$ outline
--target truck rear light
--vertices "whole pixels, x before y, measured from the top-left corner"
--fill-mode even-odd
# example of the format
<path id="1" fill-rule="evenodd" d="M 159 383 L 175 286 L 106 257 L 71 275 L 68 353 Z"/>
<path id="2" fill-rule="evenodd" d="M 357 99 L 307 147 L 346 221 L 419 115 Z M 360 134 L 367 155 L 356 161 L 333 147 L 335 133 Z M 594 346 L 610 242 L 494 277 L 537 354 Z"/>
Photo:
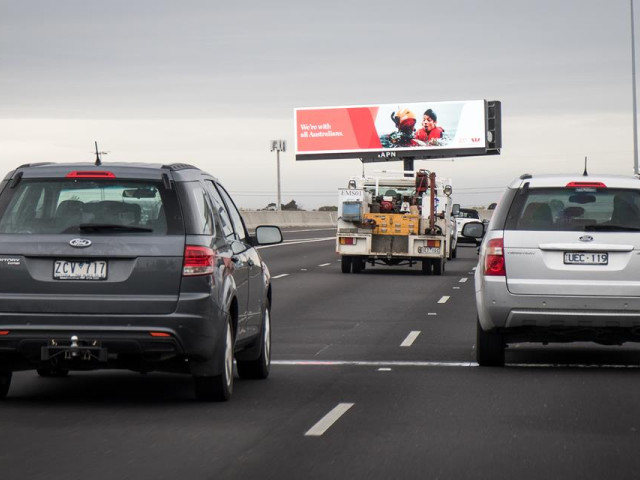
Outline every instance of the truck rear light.
<path id="1" fill-rule="evenodd" d="M 440 240 L 427 240 L 427 247 L 434 247 L 439 248 L 440 246 Z"/>
<path id="2" fill-rule="evenodd" d="M 185 248 L 183 267 L 183 276 L 190 276 L 207 275 L 213 273 L 214 269 L 215 254 L 213 250 L 207 247 L 187 245 Z"/>
<path id="3" fill-rule="evenodd" d="M 149 332 L 149 334 L 153 337 L 170 337 L 172 336 L 168 333 L 164 332 Z"/>
<path id="4" fill-rule="evenodd" d="M 566 185 L 566 188 L 607 188 L 605 184 L 601 182 L 571 182 Z"/>
<path id="5" fill-rule="evenodd" d="M 487 249 L 484 264 L 484 275 L 491 276 L 506 276 L 504 252 L 503 238 L 495 238 L 490 240 L 487 245 Z"/>
<path id="6" fill-rule="evenodd" d="M 72 171 L 66 175 L 66 178 L 117 178 L 112 172 L 106 171 Z"/>
<path id="7" fill-rule="evenodd" d="M 353 237 L 340 237 L 339 240 L 340 245 L 353 245 L 356 243 L 356 239 Z"/>
<path id="8" fill-rule="evenodd" d="M 8 330 L 0 330 L 0 336 L 5 336 L 9 334 L 11 332 Z"/>

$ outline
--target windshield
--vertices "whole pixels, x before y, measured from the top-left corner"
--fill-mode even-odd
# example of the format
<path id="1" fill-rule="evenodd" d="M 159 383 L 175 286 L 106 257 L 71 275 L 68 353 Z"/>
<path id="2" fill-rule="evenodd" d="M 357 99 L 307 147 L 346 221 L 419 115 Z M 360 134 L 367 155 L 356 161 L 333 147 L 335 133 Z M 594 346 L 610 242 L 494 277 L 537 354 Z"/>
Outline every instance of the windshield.
<path id="1" fill-rule="evenodd" d="M 116 233 L 121 232 L 158 235 L 164 235 L 180 229 L 175 214 L 177 203 L 174 192 L 167 192 L 159 182 L 139 181 L 90 180 L 85 179 L 41 179 L 37 180 L 22 180 L 15 189 L 7 188 L 3 193 L 0 205 L 0 233 L 5 234 L 31 233 L 35 234 L 83 232 L 89 227 L 95 232 Z M 170 209 L 175 215 L 166 215 Z"/>
<path id="2" fill-rule="evenodd" d="M 633 190 L 602 188 L 542 188 L 538 189 L 521 190 L 508 216 L 506 228 L 513 230 L 591 231 L 597 230 L 608 231 L 640 230 L 640 190 Z"/>
<path id="3" fill-rule="evenodd" d="M 457 215 L 456 216 L 457 218 L 466 219 L 479 219 L 479 215 L 477 211 L 473 210 L 469 210 L 461 209 Z"/>

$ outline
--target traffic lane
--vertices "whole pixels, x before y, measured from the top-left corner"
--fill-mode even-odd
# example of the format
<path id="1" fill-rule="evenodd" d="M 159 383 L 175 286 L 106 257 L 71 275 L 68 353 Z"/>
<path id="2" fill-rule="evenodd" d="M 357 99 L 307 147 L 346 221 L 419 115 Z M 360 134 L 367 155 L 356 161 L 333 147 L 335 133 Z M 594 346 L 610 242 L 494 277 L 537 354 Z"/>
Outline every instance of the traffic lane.
<path id="1" fill-rule="evenodd" d="M 472 359 L 475 336 L 475 309 L 472 274 L 476 261 L 475 250 L 461 251 L 458 259 L 447 262 L 445 276 L 424 276 L 419 266 L 407 267 L 369 266 L 362 274 L 341 274 L 339 262 L 275 279 L 272 284 L 274 299 L 272 308 L 273 356 L 277 359 L 340 359 L 363 360 L 424 359 L 435 361 L 468 361 Z M 401 344 L 408 334 L 416 331 L 421 332 L 410 348 L 401 348 Z"/>
<path id="2" fill-rule="evenodd" d="M 259 247 L 259 252 L 268 267 L 272 277 L 283 275 L 289 275 L 300 272 L 330 263 L 337 262 L 339 258 L 335 251 L 335 237 L 325 235 L 301 239 L 291 240 L 286 243 L 277 244 L 271 246 Z"/>
<path id="3" fill-rule="evenodd" d="M 233 401 L 223 404 L 206 404 L 190 401 L 190 382 L 182 376 L 102 372 L 73 374 L 64 379 L 41 379 L 26 373 L 17 374 L 17 390 L 0 408 L 0 461 L 5 479 L 110 478 L 242 478 L 248 474 L 262 478 L 289 478 L 303 471 L 306 478 L 476 478 L 490 475 L 495 478 L 607 478 L 628 478 L 640 465 L 635 451 L 639 427 L 635 407 L 640 399 L 639 369 L 615 370 L 591 370 L 567 368 L 394 367 L 383 371 L 371 366 L 275 366 L 272 377 L 265 381 L 238 381 Z M 329 411 L 344 403 L 353 405 L 319 436 L 306 435 Z"/>

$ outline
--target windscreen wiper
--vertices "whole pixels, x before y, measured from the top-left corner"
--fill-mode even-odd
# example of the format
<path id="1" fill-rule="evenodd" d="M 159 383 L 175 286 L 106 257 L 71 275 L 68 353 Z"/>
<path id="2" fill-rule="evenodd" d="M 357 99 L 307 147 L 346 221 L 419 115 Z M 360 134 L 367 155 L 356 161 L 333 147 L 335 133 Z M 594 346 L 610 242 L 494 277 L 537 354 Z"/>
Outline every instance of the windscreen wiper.
<path id="1" fill-rule="evenodd" d="M 628 226 L 613 224 L 602 224 L 598 225 L 584 225 L 584 231 L 640 231 L 640 227 L 636 227 Z"/>
<path id="2" fill-rule="evenodd" d="M 109 224 L 81 224 L 76 227 L 70 227 L 73 228 L 78 228 L 79 231 L 86 232 L 110 231 L 119 232 L 151 232 L 154 230 L 150 228 L 129 225 Z"/>

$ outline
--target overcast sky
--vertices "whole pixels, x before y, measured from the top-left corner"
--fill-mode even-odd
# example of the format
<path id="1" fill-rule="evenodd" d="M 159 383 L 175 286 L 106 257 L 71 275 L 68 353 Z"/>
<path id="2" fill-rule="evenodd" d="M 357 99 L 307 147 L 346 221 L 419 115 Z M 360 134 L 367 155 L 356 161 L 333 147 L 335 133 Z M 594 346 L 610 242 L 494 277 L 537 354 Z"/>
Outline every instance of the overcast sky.
<path id="1" fill-rule="evenodd" d="M 295 161 L 293 151 L 293 108 L 300 107 L 485 99 L 503 101 L 503 148 L 500 156 L 415 163 L 452 179 L 455 199 L 464 205 L 484 205 L 497 200 L 506 183 L 523 173 L 581 172 L 585 155 L 592 173 L 633 174 L 630 13 L 628 0 L 535 0 L 359 1 L 252 1 L 235 2 L 182 0 L 0 0 L 0 175 L 20 164 L 35 161 L 77 162 L 91 160 L 94 139 L 108 153 L 104 161 L 190 162 L 212 173 L 225 184 L 241 207 L 259 208 L 276 199 L 276 156 L 268 150 L 270 139 L 286 139 L 292 149 L 281 156 L 283 203 L 293 199 L 307 209 L 337 203 L 336 188 L 345 186 L 349 176 L 363 172 L 358 160 Z M 380 168 L 401 169 L 401 162 L 364 166 L 368 174 Z"/>

